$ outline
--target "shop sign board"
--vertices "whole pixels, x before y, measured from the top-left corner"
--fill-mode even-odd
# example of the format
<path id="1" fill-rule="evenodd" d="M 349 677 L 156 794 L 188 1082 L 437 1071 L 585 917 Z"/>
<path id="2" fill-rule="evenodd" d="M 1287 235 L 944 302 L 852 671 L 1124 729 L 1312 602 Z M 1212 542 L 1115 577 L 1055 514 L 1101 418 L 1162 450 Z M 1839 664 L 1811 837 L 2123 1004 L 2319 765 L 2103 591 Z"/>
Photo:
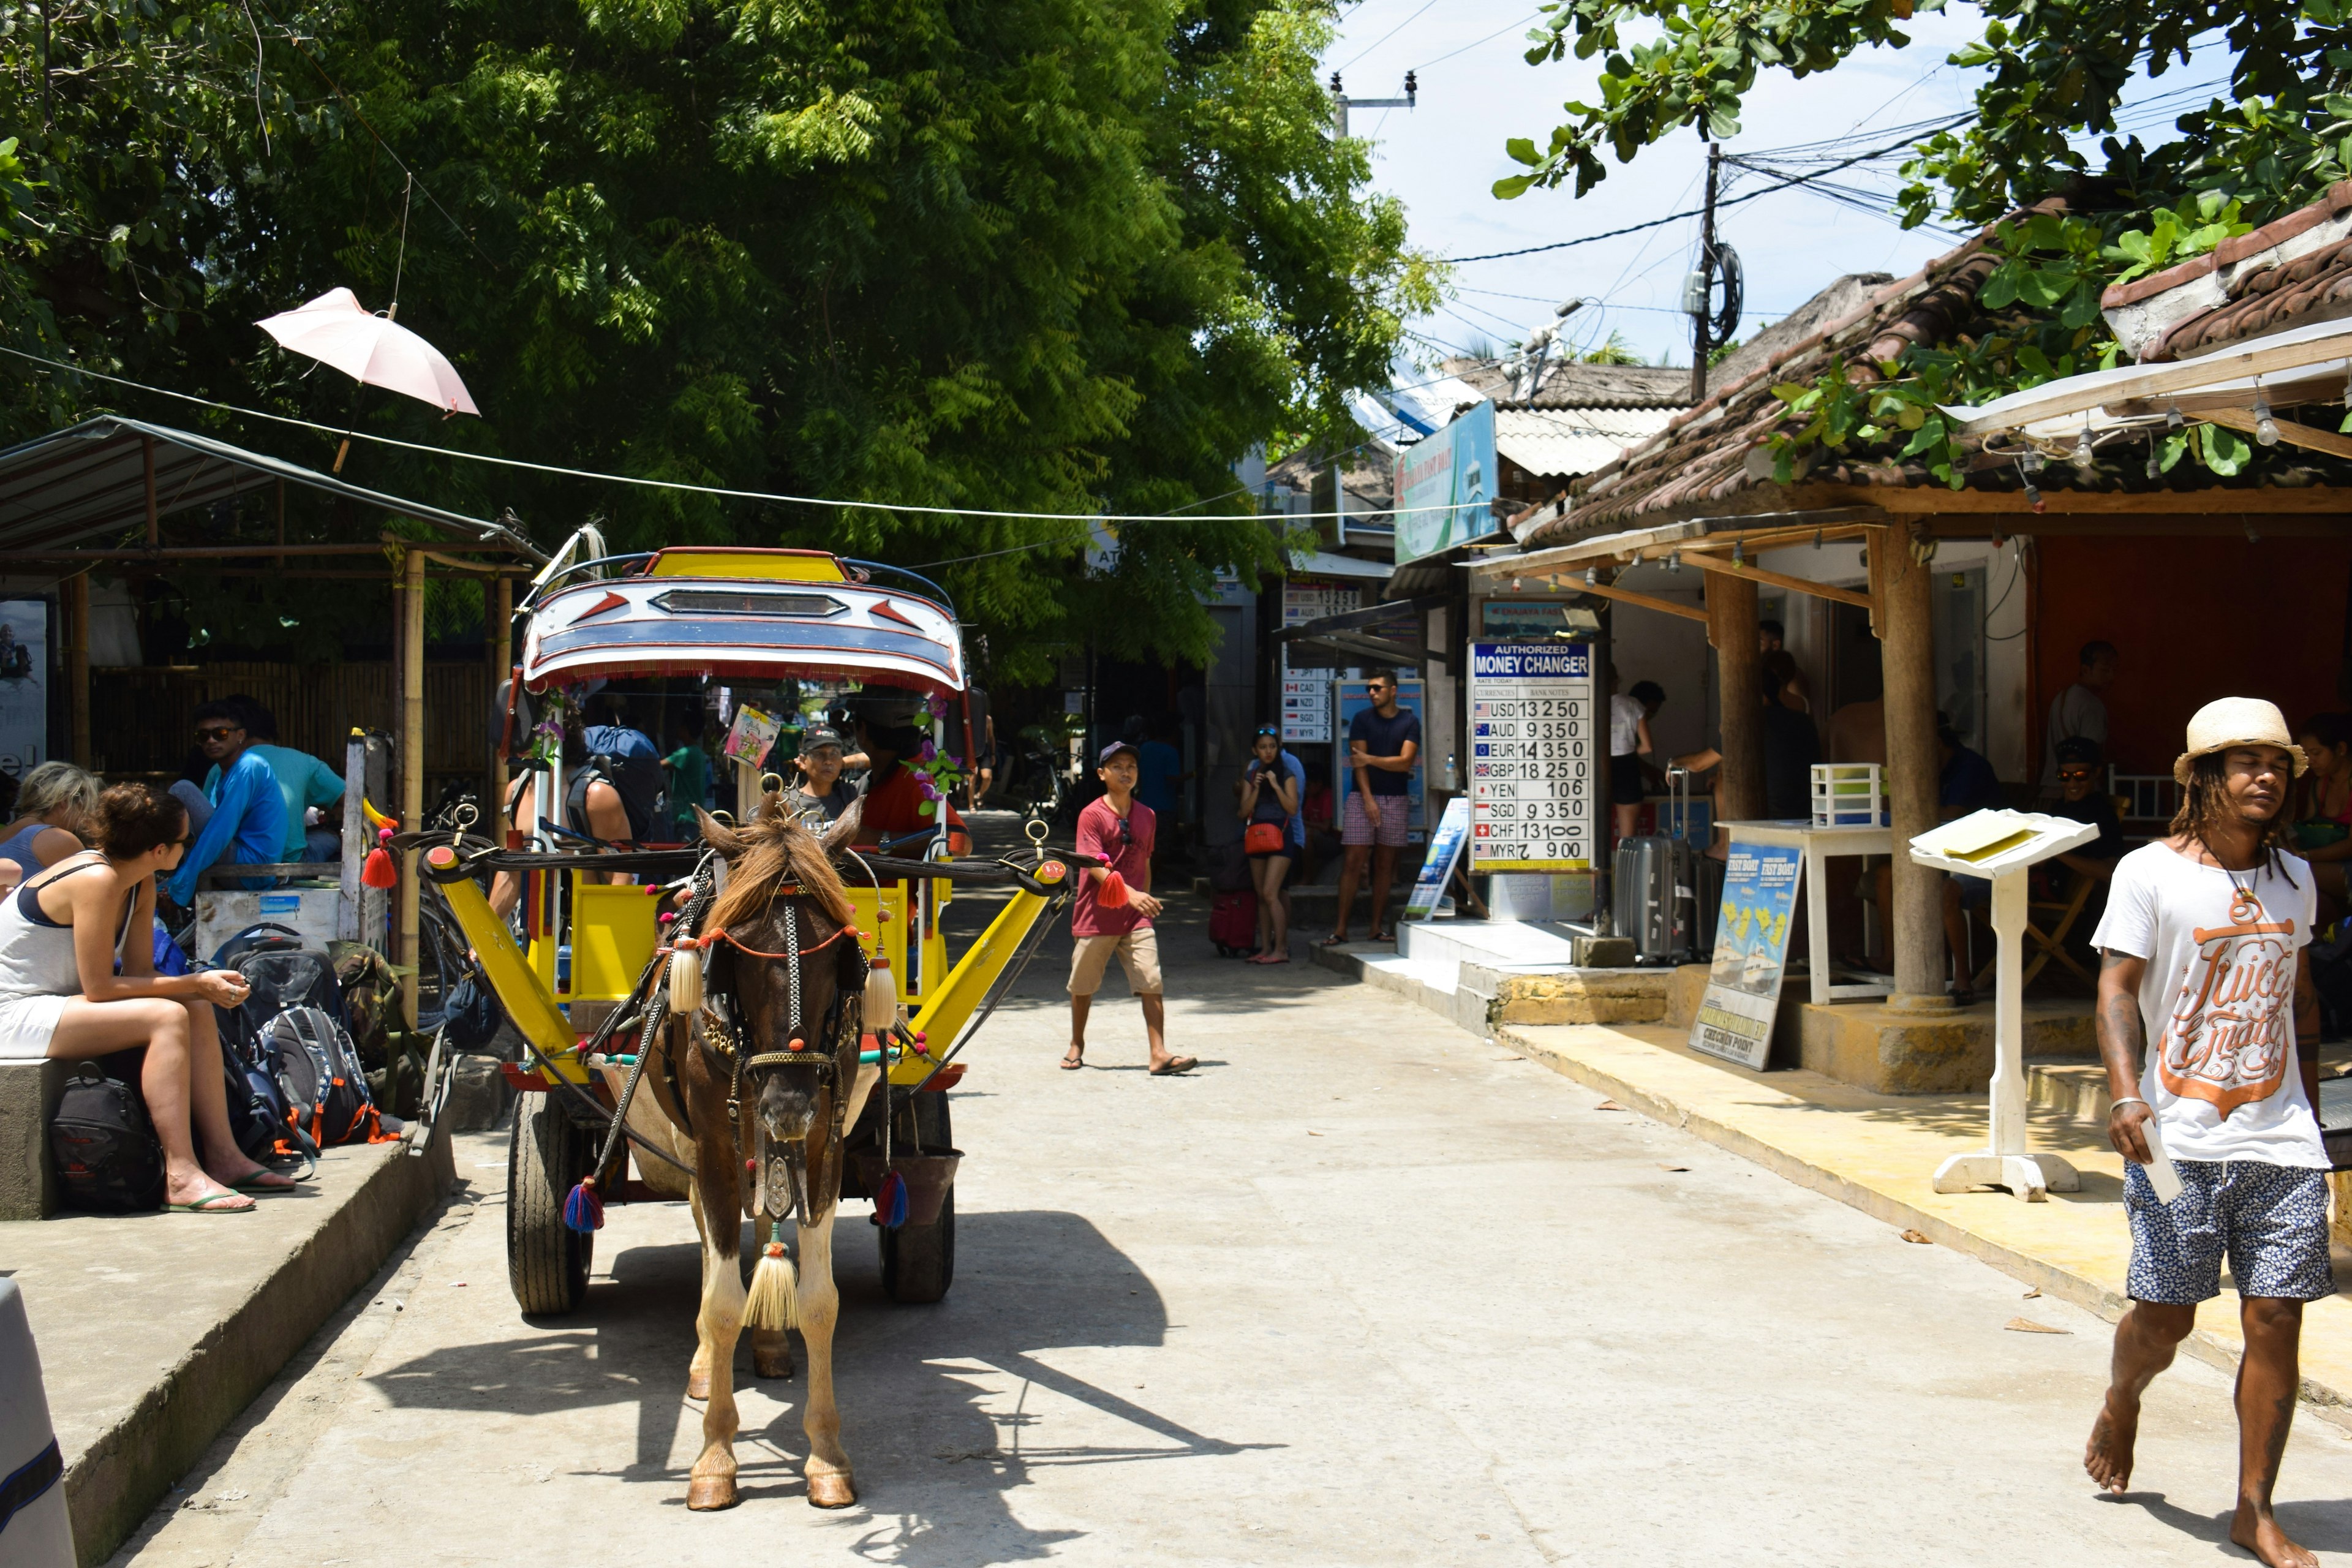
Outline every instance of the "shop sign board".
<path id="1" fill-rule="evenodd" d="M 1394 490 L 1395 562 L 1401 565 L 1501 531 L 1490 507 L 1496 469 L 1495 404 L 1483 401 L 1453 422 L 1398 453 Z"/>
<path id="2" fill-rule="evenodd" d="M 1591 868 L 1599 807 L 1592 655 L 1589 645 L 1551 642 L 1481 642 L 1471 645 L 1469 735 L 1472 868 L 1479 871 L 1571 872 Z"/>
<path id="3" fill-rule="evenodd" d="M 1331 683 L 1336 706 L 1333 762 L 1335 822 L 1344 822 L 1348 795 L 1354 789 L 1354 770 L 1349 764 L 1350 747 L 1347 731 L 1355 716 L 1372 708 L 1367 680 L 1341 679 Z M 1425 829 L 1424 783 L 1429 746 L 1423 680 L 1406 676 L 1398 679 L 1397 706 L 1423 720 L 1423 736 L 1415 762 L 1407 775 L 1408 833 L 1418 836 Z"/>
<path id="4" fill-rule="evenodd" d="M 1735 830 L 1729 845 L 1709 980 L 1689 1039 L 1691 1048 L 1760 1070 L 1767 1062 L 1784 973 L 1793 911 L 1801 879 L 1805 852 L 1797 845 L 1762 845 L 1742 841 Z"/>
<path id="5" fill-rule="evenodd" d="M 19 779 L 51 756 L 46 742 L 48 700 L 47 653 L 47 604 L 41 599 L 0 600 L 0 771 Z"/>
<path id="6" fill-rule="evenodd" d="M 1281 738 L 1285 743 L 1326 744 L 1332 741 L 1332 679 L 1325 673 L 1303 674 L 1286 674 L 1281 680 Z"/>
<path id="7" fill-rule="evenodd" d="M 1408 921 L 1431 920 L 1444 898 L 1445 889 L 1469 834 L 1471 813 L 1468 797 L 1457 795 L 1447 801 L 1437 829 L 1432 836 L 1425 859 L 1407 901 L 1404 917 Z"/>

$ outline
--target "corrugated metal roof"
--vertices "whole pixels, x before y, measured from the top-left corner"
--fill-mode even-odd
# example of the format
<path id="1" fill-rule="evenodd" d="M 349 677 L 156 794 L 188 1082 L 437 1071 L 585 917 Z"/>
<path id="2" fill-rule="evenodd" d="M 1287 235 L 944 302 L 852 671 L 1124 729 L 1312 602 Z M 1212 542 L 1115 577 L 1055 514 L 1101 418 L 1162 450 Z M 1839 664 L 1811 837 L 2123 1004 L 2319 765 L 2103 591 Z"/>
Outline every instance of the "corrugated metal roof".
<path id="1" fill-rule="evenodd" d="M 1676 410 L 1669 408 L 1584 408 L 1562 409 L 1497 408 L 1496 439 L 1498 452 L 1532 474 L 1547 477 L 1575 476 L 1591 472 L 1620 458 L 1626 448 L 1664 430 Z"/>
<path id="2" fill-rule="evenodd" d="M 473 543 L 512 549 L 537 561 L 546 557 L 520 535 L 500 525 L 364 489 L 292 463 L 187 431 L 107 415 L 0 451 L 0 551 L 47 550 L 113 538 L 143 528 L 147 514 L 147 453 L 152 447 L 156 515 L 169 516 L 283 481 L 420 521 Z"/>

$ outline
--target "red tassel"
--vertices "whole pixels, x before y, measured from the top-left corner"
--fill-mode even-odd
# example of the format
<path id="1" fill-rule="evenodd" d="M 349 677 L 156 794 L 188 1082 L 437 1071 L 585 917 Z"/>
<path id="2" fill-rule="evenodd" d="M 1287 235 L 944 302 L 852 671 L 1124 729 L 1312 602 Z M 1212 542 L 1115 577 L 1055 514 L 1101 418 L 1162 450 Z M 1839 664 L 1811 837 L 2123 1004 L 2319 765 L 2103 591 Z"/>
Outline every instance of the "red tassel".
<path id="1" fill-rule="evenodd" d="M 1097 900 L 1099 907 L 1109 909 L 1122 908 L 1129 903 L 1129 890 L 1119 873 L 1112 871 L 1108 873 L 1097 886 Z"/>
<path id="2" fill-rule="evenodd" d="M 364 886 L 379 889 L 389 889 L 397 886 L 397 869 L 387 846 L 393 835 L 389 828 L 381 831 L 379 845 L 369 852 L 363 864 L 362 880 Z"/>

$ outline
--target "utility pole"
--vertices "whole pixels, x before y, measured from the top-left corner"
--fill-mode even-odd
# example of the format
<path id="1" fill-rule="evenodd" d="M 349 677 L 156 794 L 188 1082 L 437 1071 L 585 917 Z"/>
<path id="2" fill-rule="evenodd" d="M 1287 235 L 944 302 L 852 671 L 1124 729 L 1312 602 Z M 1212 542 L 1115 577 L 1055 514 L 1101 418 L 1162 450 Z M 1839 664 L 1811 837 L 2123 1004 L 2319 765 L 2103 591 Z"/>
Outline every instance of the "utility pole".
<path id="1" fill-rule="evenodd" d="M 1340 73 L 1335 71 L 1328 79 L 1333 104 L 1333 120 L 1336 136 L 1342 141 L 1349 135 L 1349 111 L 1351 107 L 1387 109 L 1400 107 L 1410 109 L 1415 107 L 1417 97 L 1416 72 L 1408 70 L 1404 79 L 1404 96 L 1401 98 L 1381 99 L 1350 99 L 1344 93 Z"/>
<path id="2" fill-rule="evenodd" d="M 1695 405 L 1705 399 L 1706 392 L 1716 250 L 1715 217 L 1720 162 L 1720 143 L 1709 141 L 1699 265 L 1686 287 L 1685 305 L 1694 322 L 1694 360 L 1689 399 Z"/>

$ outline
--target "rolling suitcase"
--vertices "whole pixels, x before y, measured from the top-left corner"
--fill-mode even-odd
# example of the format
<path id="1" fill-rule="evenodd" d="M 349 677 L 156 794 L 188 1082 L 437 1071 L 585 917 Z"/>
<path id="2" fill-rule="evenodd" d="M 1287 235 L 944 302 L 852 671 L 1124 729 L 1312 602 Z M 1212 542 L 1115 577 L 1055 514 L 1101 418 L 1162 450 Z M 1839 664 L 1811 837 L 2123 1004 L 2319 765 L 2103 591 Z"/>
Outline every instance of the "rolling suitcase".
<path id="1" fill-rule="evenodd" d="M 1257 903 L 1255 890 L 1247 888 L 1235 891 L 1220 891 L 1213 894 L 1209 923 L 1209 936 L 1221 956 L 1240 956 L 1257 950 Z"/>
<path id="2" fill-rule="evenodd" d="M 1683 837 L 1654 833 L 1620 841 L 1612 863 L 1612 910 L 1616 933 L 1633 939 L 1637 964 L 1677 964 L 1693 959 L 1699 944 L 1697 931 L 1703 920 L 1711 931 L 1713 909 L 1700 917 L 1702 865 L 1714 866 Z M 1671 773 L 1676 791 L 1672 822 L 1690 821 L 1685 796 L 1687 774 L 1677 769 Z M 1720 868 L 1716 866 L 1717 898 L 1719 903 Z"/>

